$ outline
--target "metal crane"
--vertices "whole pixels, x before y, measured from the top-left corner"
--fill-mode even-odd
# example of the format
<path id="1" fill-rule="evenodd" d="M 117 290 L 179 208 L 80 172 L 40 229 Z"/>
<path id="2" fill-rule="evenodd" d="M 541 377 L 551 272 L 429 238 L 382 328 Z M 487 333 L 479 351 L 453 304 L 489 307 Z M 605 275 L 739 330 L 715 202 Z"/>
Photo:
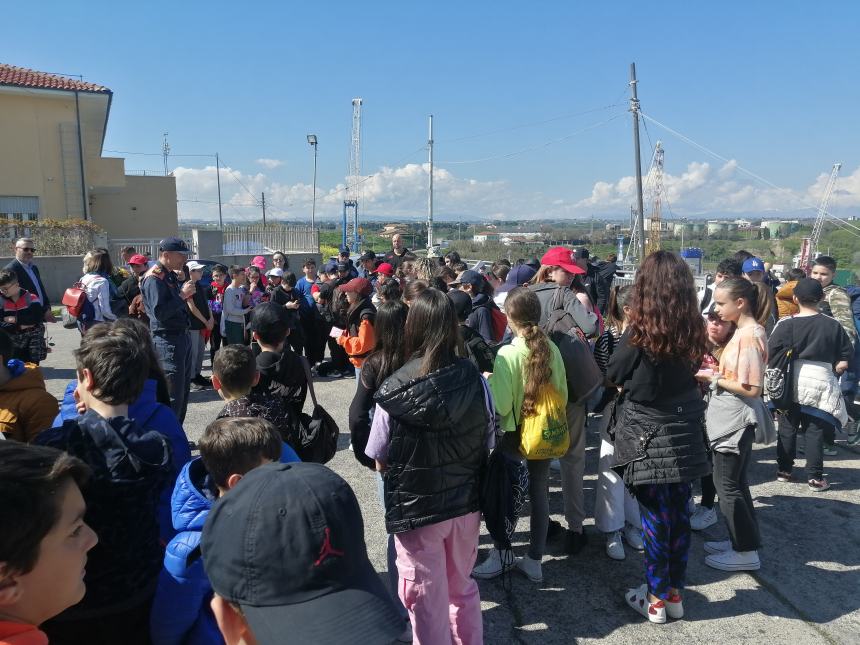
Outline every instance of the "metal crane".
<path id="1" fill-rule="evenodd" d="M 646 255 L 661 249 L 662 203 L 664 187 L 663 182 L 664 154 L 662 144 L 659 140 L 655 145 L 654 158 L 651 171 L 653 173 L 649 178 L 651 186 L 652 204 L 648 235 L 646 242 Z"/>
<path id="2" fill-rule="evenodd" d="M 798 265 L 797 266 L 808 273 L 812 262 L 817 256 L 817 249 L 823 227 L 824 220 L 827 213 L 827 208 L 839 173 L 841 168 L 842 163 L 834 163 L 832 170 L 824 191 L 823 197 L 818 209 L 811 236 L 803 239 Z"/>
<path id="3" fill-rule="evenodd" d="M 356 253 L 360 251 L 359 212 L 359 204 L 361 176 L 361 114 L 362 98 L 353 98 L 352 103 L 353 112 L 352 119 L 352 130 L 349 165 L 349 173 L 347 181 L 347 197 L 344 201 L 342 224 L 342 246 L 347 248 Z"/>

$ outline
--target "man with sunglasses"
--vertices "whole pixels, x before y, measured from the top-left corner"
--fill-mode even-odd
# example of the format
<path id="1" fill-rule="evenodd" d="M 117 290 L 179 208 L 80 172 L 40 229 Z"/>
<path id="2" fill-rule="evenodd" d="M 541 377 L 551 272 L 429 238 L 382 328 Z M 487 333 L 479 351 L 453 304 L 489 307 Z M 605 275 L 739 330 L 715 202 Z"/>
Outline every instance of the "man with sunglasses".
<path id="1" fill-rule="evenodd" d="M 57 321 L 53 315 L 47 293 L 43 283 L 37 266 L 32 262 L 36 248 L 32 238 L 19 238 L 15 244 L 15 258 L 3 268 L 15 272 L 20 286 L 27 291 L 38 296 L 43 308 L 44 321 L 52 323 Z"/>

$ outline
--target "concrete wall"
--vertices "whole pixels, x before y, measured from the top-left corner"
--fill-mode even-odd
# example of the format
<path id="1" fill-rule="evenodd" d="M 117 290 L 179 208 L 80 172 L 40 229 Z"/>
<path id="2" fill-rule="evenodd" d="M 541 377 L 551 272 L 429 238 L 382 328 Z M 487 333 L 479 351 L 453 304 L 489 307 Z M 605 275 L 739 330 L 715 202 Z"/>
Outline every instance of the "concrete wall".
<path id="1" fill-rule="evenodd" d="M 47 98 L 18 95 L 0 94 L 0 186 L 0 195 L 13 196 L 38 196 L 40 203 L 40 219 L 66 219 L 67 211 L 61 156 L 59 123 L 64 122 L 75 123 L 76 118 L 74 96 L 61 95 L 57 98 Z M 77 186 L 76 195 L 80 197 L 80 190 Z M 75 208 L 82 208 L 82 204 L 76 204 Z"/>
<path id="2" fill-rule="evenodd" d="M 40 257 L 35 257 L 35 263 L 38 268 L 50 301 L 53 306 L 59 305 L 65 289 L 69 287 L 83 275 L 83 256 L 52 256 Z M 15 258 L 9 256 L 0 258 L 0 267 L 4 266 Z"/>
<path id="3" fill-rule="evenodd" d="M 176 196 L 176 185 L 174 177 L 146 176 L 127 175 L 125 187 L 115 192 L 93 194 L 90 198 L 92 220 L 98 225 L 104 228 L 112 238 L 153 238 L 160 239 L 177 235 L 178 227 Z"/>

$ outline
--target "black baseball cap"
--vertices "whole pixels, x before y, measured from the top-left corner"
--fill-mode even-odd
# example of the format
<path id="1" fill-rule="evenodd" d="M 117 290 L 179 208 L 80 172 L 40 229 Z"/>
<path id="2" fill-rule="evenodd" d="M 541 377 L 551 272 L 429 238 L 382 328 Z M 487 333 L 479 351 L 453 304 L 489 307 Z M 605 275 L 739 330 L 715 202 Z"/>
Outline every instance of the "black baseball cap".
<path id="1" fill-rule="evenodd" d="M 449 299 L 452 303 L 456 314 L 459 320 L 462 321 L 466 319 L 472 311 L 472 302 L 470 296 L 464 292 L 456 289 L 451 289 L 446 294 Z"/>
<path id="2" fill-rule="evenodd" d="M 374 251 L 370 250 L 363 252 L 363 254 L 358 258 L 360 262 L 361 261 L 374 260 L 376 259 L 376 255 Z"/>
<path id="3" fill-rule="evenodd" d="M 270 333 L 278 333 L 281 327 L 285 332 L 289 326 L 286 311 L 284 307 L 272 302 L 263 302 L 256 306 L 251 313 L 250 328 L 251 331 Z"/>
<path id="4" fill-rule="evenodd" d="M 341 263 L 338 263 L 336 268 L 338 272 L 344 272 L 349 271 L 350 267 L 348 263 L 343 262 L 339 262 Z"/>
<path id="5" fill-rule="evenodd" d="M 169 237 L 160 241 L 159 246 L 159 252 L 180 252 L 186 254 L 190 254 L 190 249 L 184 240 L 174 237 Z"/>
<path id="6" fill-rule="evenodd" d="M 254 469 L 212 506 L 203 529 L 201 547 L 205 569 L 216 595 L 239 606 L 258 643 L 268 645 L 287 643 L 391 643 L 406 626 L 367 557 L 362 514 L 352 489 L 340 476 L 319 463 L 270 463 Z"/>
<path id="7" fill-rule="evenodd" d="M 800 300 L 807 302 L 820 302 L 824 297 L 824 292 L 821 283 L 814 279 L 810 278 L 803 278 L 798 280 L 793 290 L 793 294 Z"/>

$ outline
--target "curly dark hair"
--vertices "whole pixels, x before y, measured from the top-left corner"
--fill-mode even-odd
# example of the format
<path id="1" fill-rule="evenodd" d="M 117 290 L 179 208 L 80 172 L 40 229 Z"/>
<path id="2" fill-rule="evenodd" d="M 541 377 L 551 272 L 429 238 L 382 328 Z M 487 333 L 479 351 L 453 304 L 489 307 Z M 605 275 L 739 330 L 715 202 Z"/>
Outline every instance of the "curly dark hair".
<path id="1" fill-rule="evenodd" d="M 640 348 L 655 362 L 676 359 L 685 359 L 697 365 L 707 350 L 707 338 L 698 304 L 694 281 L 690 268 L 679 256 L 667 251 L 657 251 L 647 256 L 637 271 L 632 297 L 628 326 L 630 332 L 629 343 Z"/>

